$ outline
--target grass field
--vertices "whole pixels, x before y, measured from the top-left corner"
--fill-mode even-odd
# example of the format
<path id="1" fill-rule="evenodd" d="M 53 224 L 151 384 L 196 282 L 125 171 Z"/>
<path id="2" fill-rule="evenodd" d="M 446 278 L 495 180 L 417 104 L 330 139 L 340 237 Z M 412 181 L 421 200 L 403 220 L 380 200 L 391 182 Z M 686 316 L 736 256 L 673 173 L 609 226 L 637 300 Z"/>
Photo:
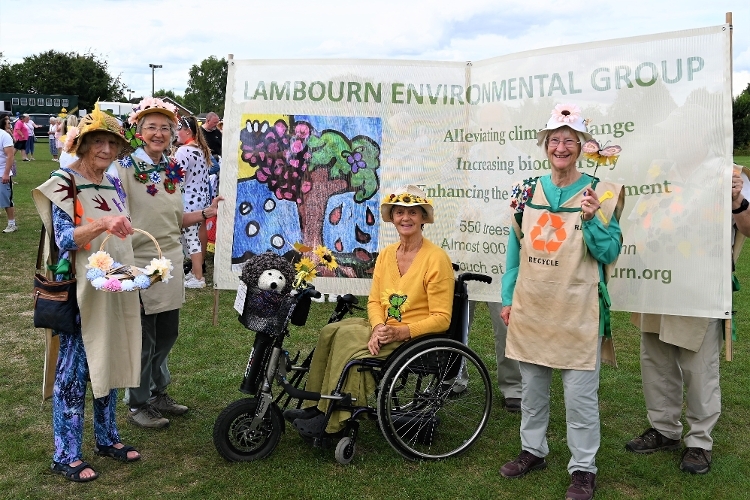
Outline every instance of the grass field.
<path id="1" fill-rule="evenodd" d="M 474 499 L 561 499 L 570 479 L 565 469 L 570 456 L 565 440 L 565 419 L 559 375 L 553 380 L 549 468 L 517 481 L 501 478 L 498 468 L 521 450 L 518 432 L 520 416 L 504 412 L 497 393 L 491 420 L 479 442 L 465 455 L 442 462 L 406 462 L 388 446 L 371 421 L 362 423 L 357 455 L 348 467 L 335 462 L 332 450 L 311 449 L 294 432 L 288 431 L 273 454 L 262 462 L 230 464 L 221 459 L 214 448 L 211 433 L 216 416 L 229 403 L 241 397 L 238 387 L 254 337 L 240 325 L 232 308 L 234 292 L 220 292 L 219 326 L 212 326 L 213 290 L 187 290 L 187 302 L 182 310 L 181 333 L 169 362 L 173 377 L 170 394 L 192 408 L 185 416 L 173 418 L 170 427 L 159 431 L 145 431 L 126 424 L 124 405 L 117 407 L 122 440 L 139 448 L 144 459 L 129 465 L 94 456 L 89 400 L 84 457 L 101 473 L 97 482 L 75 485 L 49 472 L 52 449 L 51 404 L 41 402 L 43 334 L 32 327 L 31 284 L 40 224 L 30 196 L 31 189 L 42 182 L 57 165 L 50 161 L 46 143 L 39 143 L 35 162 L 20 162 L 15 192 L 19 232 L 0 235 L 0 295 L 3 327 L 0 336 L 0 497 L 8 498 L 230 498 L 294 499 L 298 498 L 427 499 L 469 498 Z M 735 362 L 722 362 L 722 416 L 714 433 L 714 464 L 710 474 L 698 477 L 679 472 L 680 451 L 641 456 L 624 451 L 625 442 L 648 427 L 641 390 L 638 332 L 628 323 L 627 313 L 614 313 L 613 327 L 620 368 L 602 367 L 600 396 L 602 441 L 598 456 L 597 499 L 750 498 L 750 436 L 747 431 L 750 414 L 747 332 L 750 326 L 750 250 L 738 265 L 738 278 L 747 285 L 736 294 L 739 340 L 735 345 Z M 470 342 L 495 377 L 494 345 L 486 306 L 480 304 Z M 317 329 L 324 324 L 332 305 L 315 303 L 307 327 L 293 329 L 288 350 L 307 352 L 314 344 Z M 736 159 L 750 166 L 750 156 Z"/>

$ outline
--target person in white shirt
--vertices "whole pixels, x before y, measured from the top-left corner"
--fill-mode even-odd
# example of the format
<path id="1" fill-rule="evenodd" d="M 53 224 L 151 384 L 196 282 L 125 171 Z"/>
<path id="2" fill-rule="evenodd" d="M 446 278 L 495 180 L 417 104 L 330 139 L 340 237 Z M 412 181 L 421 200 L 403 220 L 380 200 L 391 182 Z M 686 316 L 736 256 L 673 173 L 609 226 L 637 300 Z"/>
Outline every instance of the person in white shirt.
<path id="1" fill-rule="evenodd" d="M 56 139 L 56 133 L 59 127 L 58 122 L 58 118 L 50 115 L 49 122 L 48 136 L 49 140 L 49 147 L 52 158 L 52 161 L 58 162 L 58 151 Z"/>
<path id="2" fill-rule="evenodd" d="M 12 136 L 8 131 L 10 128 L 8 115 L 5 115 L 0 118 L 0 176 L 2 179 L 2 184 L 0 184 L 0 207 L 5 209 L 8 219 L 8 224 L 2 233 L 11 233 L 17 231 L 17 226 L 15 220 L 15 210 L 13 202 L 13 182 L 11 178 L 15 159 L 14 156 L 14 144 Z"/>

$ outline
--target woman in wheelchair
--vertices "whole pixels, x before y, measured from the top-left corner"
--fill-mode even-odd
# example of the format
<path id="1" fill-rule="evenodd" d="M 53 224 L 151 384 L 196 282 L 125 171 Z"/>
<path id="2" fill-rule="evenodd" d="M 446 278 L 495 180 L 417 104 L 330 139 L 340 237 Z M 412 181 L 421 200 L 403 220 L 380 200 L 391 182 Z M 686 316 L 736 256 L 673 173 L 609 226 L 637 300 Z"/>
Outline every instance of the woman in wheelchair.
<path id="1" fill-rule="evenodd" d="M 399 241 L 382 249 L 377 259 L 367 306 L 368 318 L 351 318 L 327 325 L 321 331 L 309 369 L 306 390 L 326 394 L 332 394 L 347 362 L 354 359 L 371 358 L 384 359 L 404 342 L 417 336 L 445 332 L 450 324 L 455 280 L 450 258 L 442 249 L 425 238 L 422 233 L 424 224 L 434 222 L 432 201 L 427 199 L 424 192 L 415 186 L 407 185 L 384 198 L 381 204 L 382 221 L 393 223 L 399 236 Z M 305 437 L 318 437 L 324 429 L 327 435 L 341 435 L 351 412 L 339 410 L 333 411 L 327 420 L 326 415 L 331 400 L 322 398 L 317 402 L 309 400 L 304 408 L 284 411 L 284 416 Z M 375 392 L 375 383 L 371 373 L 364 370 L 350 369 L 341 392 L 350 394 L 356 406 L 367 406 L 367 396 Z"/>

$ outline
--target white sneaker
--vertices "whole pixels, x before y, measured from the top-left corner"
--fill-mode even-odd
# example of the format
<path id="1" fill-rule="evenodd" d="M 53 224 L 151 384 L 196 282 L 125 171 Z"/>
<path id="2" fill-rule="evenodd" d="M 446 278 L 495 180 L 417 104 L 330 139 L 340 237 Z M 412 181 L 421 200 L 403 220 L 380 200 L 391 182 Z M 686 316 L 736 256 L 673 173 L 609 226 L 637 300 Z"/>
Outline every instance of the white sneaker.
<path id="1" fill-rule="evenodd" d="M 185 275 L 185 282 L 186 282 L 192 279 L 195 279 L 194 275 L 191 271 L 186 274 Z"/>
<path id="2" fill-rule="evenodd" d="M 3 231 L 3 233 L 11 233 L 17 231 L 18 229 L 17 225 L 13 224 L 8 224 L 6 228 Z"/>
<path id="3" fill-rule="evenodd" d="M 198 280 L 193 275 L 190 279 L 185 281 L 185 287 L 187 288 L 196 289 L 203 288 L 206 286 L 205 279 L 202 279 Z"/>

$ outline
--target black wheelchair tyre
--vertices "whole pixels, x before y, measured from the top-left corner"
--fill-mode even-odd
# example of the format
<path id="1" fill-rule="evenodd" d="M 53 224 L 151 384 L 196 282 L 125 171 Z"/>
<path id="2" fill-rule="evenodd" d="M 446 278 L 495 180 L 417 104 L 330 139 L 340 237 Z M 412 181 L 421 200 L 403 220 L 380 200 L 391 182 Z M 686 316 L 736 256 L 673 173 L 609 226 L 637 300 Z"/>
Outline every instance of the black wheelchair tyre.
<path id="1" fill-rule="evenodd" d="M 437 460 L 459 455 L 472 446 L 480 436 L 489 419 L 492 401 L 492 389 L 489 374 L 483 362 L 471 349 L 459 342 L 443 338 L 426 338 L 405 349 L 395 360 L 390 360 L 381 380 L 377 398 L 377 413 L 379 426 L 388 443 L 401 455 L 410 460 Z M 463 362 L 469 372 L 469 384 L 467 390 L 459 394 L 452 392 L 453 380 Z"/>
<path id="2" fill-rule="evenodd" d="M 272 453 L 278 444 L 284 429 L 284 423 L 283 418 L 275 403 L 269 407 L 261 425 L 254 433 L 249 428 L 254 417 L 258 401 L 254 398 L 246 398 L 234 402 L 225 408 L 217 418 L 213 430 L 213 438 L 216 449 L 221 456 L 230 462 L 251 461 L 261 459 L 266 457 Z"/>

